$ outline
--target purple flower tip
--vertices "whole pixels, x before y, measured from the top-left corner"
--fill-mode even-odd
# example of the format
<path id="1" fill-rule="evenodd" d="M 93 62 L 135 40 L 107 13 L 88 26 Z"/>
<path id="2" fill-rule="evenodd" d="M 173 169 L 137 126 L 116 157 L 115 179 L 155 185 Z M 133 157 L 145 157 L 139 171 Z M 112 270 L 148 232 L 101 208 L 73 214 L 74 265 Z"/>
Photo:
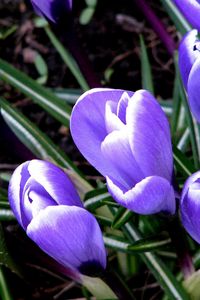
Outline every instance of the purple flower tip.
<path id="1" fill-rule="evenodd" d="M 66 14 L 72 9 L 72 0 L 31 0 L 31 2 L 37 14 L 44 17 L 54 23 L 57 23 L 61 20 L 59 19 L 65 18 Z"/>
<path id="2" fill-rule="evenodd" d="M 61 169 L 49 162 L 38 160 L 32 160 L 24 163 L 15 170 L 10 181 L 8 195 L 11 207 L 18 221 L 31 239 L 45 252 L 65 267 L 87 274 L 91 271 L 97 271 L 106 267 L 106 253 L 101 232 L 98 223 L 91 213 L 85 210 L 72 182 L 68 177 Z"/>
<path id="3" fill-rule="evenodd" d="M 175 198 L 173 188 L 171 184 L 172 180 L 173 166 L 172 150 L 169 126 L 167 119 L 158 103 L 150 93 L 144 90 L 133 92 L 121 90 L 105 89 L 93 89 L 83 94 L 79 99 L 74 107 L 71 118 L 71 130 L 72 136 L 78 148 L 88 161 L 106 178 L 109 191 L 115 200 L 122 205 L 135 212 L 142 214 L 151 214 L 163 211 L 174 214 L 175 210 Z"/>
<path id="4" fill-rule="evenodd" d="M 199 0 L 173 0 L 173 1 L 177 6 L 188 21 L 193 27 L 198 29 L 199 31 L 200 29 L 200 4 Z"/>
<path id="5" fill-rule="evenodd" d="M 193 239 L 200 243 L 200 228 L 199 224 L 200 208 L 200 170 L 189 177 L 184 185 L 181 197 L 181 202 L 180 207 L 181 217 L 183 225 L 187 232 L 191 235 Z"/>
<path id="6" fill-rule="evenodd" d="M 188 93 L 188 99 L 191 111 L 199 123 L 200 121 L 200 104 L 199 95 L 200 91 L 199 87 L 200 69 L 200 41 L 196 39 L 198 34 L 197 30 L 193 30 L 188 33 L 184 37 L 180 44 L 179 51 L 179 66 L 182 79 L 185 87 Z"/>

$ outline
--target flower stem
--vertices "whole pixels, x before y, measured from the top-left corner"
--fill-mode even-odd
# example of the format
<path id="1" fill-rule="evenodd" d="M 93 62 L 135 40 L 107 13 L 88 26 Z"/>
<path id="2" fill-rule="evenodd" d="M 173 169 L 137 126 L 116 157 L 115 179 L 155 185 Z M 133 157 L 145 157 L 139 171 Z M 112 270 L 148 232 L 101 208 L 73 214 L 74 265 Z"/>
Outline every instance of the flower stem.
<path id="1" fill-rule="evenodd" d="M 90 88 L 102 87 L 101 86 L 101 84 L 95 73 L 93 69 L 93 67 L 87 55 L 78 38 L 73 25 L 73 19 L 72 15 L 69 15 L 67 19 L 62 21 L 61 23 L 57 24 L 50 23 L 52 28 L 56 34 L 56 35 L 60 36 L 62 43 L 70 52 L 78 65 L 88 84 Z"/>
<path id="2" fill-rule="evenodd" d="M 186 279 L 191 276 L 194 272 L 195 271 L 192 259 L 188 251 L 188 247 L 184 232 L 182 227 L 177 216 L 172 218 L 169 222 L 169 233 L 173 244 L 175 248 L 178 259 L 179 265 L 183 274 L 184 278 Z"/>
<path id="3" fill-rule="evenodd" d="M 145 0 L 135 0 L 135 2 L 138 7 L 143 13 L 145 17 L 151 25 L 155 32 L 159 37 L 165 46 L 167 50 L 170 55 L 173 55 L 174 51 L 176 48 L 174 41 L 170 35 L 168 33 L 165 28 L 163 24 L 160 20 L 156 15 L 149 5 Z"/>

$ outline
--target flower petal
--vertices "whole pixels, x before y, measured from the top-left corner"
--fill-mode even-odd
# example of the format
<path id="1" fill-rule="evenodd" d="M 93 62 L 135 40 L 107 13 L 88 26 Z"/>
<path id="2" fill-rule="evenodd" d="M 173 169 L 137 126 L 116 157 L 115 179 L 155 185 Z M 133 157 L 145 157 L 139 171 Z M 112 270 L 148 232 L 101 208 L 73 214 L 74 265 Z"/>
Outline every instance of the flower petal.
<path id="1" fill-rule="evenodd" d="M 200 74 L 200 56 L 195 62 L 191 70 L 188 81 L 188 99 L 189 103 L 192 113 L 198 122 L 200 122 L 200 100 L 199 96 L 200 92 L 199 78 Z"/>
<path id="2" fill-rule="evenodd" d="M 110 169 L 109 162 L 102 159 L 101 148 L 101 144 L 107 135 L 107 131 L 105 123 L 105 109 L 107 101 L 112 101 L 118 103 L 121 97 L 125 90 L 120 90 L 106 89 L 100 88 L 98 89 L 93 89 L 83 94 L 79 99 L 73 109 L 71 117 L 71 125 L 70 123 L 71 133 L 74 141 L 80 151 L 84 156 L 98 171 L 104 175 L 106 175 Z M 130 97 L 135 93 L 132 92 L 127 92 Z"/>
<path id="3" fill-rule="evenodd" d="M 199 243 L 200 243 L 200 228 L 199 224 L 200 208 L 200 171 L 198 171 L 188 178 L 188 179 L 185 184 L 182 192 L 180 209 L 181 215 L 181 217 L 183 225 L 189 234 Z"/>
<path id="4" fill-rule="evenodd" d="M 114 131 L 108 135 L 102 143 L 101 147 L 103 156 L 104 156 L 105 160 L 110 162 L 111 167 L 107 175 L 108 176 L 120 181 L 127 189 L 127 190 L 131 188 L 139 181 L 145 177 L 141 170 L 139 165 L 135 160 L 132 153 L 129 142 L 127 129 L 125 125 L 125 129 L 118 131 Z"/>
<path id="5" fill-rule="evenodd" d="M 24 187 L 26 183 L 26 182 L 30 176 L 28 169 L 29 161 L 27 161 L 16 168 L 10 180 L 8 191 L 8 197 L 10 205 L 14 214 L 21 226 L 25 229 L 24 225 L 23 224 L 26 219 L 26 218 L 22 211 L 21 210 L 22 202 L 22 198 Z"/>
<path id="6" fill-rule="evenodd" d="M 126 192 L 122 190 L 120 185 L 115 181 L 108 177 L 106 177 L 107 181 L 108 189 L 111 194 L 116 201 L 123 206 L 137 213 L 145 215 L 157 213 L 161 211 L 173 214 L 175 213 L 175 197 L 173 188 L 167 180 L 161 177 L 157 176 L 153 176 L 151 177 L 147 177 L 134 186 L 135 187 L 130 190 Z"/>
<path id="7" fill-rule="evenodd" d="M 186 34 L 182 40 L 179 47 L 179 67 L 181 75 L 184 85 L 187 91 L 187 86 L 189 74 L 193 65 L 195 61 L 199 56 L 199 51 L 194 49 L 195 43 L 197 40 L 197 34 L 198 34 L 197 30 L 192 30 Z"/>
<path id="8" fill-rule="evenodd" d="M 169 124 L 167 119 L 159 104 L 149 92 L 142 90 L 136 92 L 129 103 L 127 110 L 127 123 L 129 135 L 129 140 L 133 155 L 140 168 L 146 177 L 155 175 L 163 177 L 171 181 L 173 169 L 173 164 L 172 149 Z"/>
<path id="9" fill-rule="evenodd" d="M 98 224 L 95 218 L 83 208 L 72 206 L 58 205 L 60 206 L 48 207 L 40 212 L 37 217 L 34 218 L 27 228 L 27 234 L 41 249 L 61 264 L 68 267 L 79 269 L 83 264 L 91 262 L 98 263 L 105 269 L 106 263 L 106 254 L 101 232 Z"/>
<path id="10" fill-rule="evenodd" d="M 73 184 L 66 174 L 60 168 L 49 162 L 40 160 L 32 160 L 29 164 L 28 169 L 31 176 L 33 178 L 38 182 L 57 203 L 57 204 L 72 205 L 78 206 L 82 207 L 83 205 L 77 192 Z"/>
<path id="11" fill-rule="evenodd" d="M 180 10 L 187 20 L 191 23 L 193 27 L 198 29 L 199 31 L 200 29 L 200 22 L 199 24 L 200 16 L 200 4 L 198 0 L 173 0 L 174 2 Z"/>
<path id="12" fill-rule="evenodd" d="M 42 16 L 55 23 L 55 22 L 59 21 L 60 18 L 67 14 L 67 12 L 71 10 L 72 6 L 72 0 L 41 0 L 31 0 L 31 2 L 37 14 L 38 14 Z"/>

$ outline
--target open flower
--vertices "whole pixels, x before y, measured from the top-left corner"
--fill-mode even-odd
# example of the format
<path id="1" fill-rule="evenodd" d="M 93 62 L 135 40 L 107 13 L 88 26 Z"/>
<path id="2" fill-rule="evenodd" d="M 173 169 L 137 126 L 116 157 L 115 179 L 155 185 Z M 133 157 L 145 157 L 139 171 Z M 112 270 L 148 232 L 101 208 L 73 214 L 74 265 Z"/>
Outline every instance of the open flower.
<path id="1" fill-rule="evenodd" d="M 44 17 L 54 23 L 60 22 L 58 21 L 67 15 L 66 14 L 72 9 L 72 0 L 31 0 L 31 2 L 37 14 Z"/>
<path id="2" fill-rule="evenodd" d="M 174 191 L 172 185 L 173 164 L 172 151 L 169 126 L 167 119 L 158 103 L 150 93 L 144 90 L 141 90 L 134 93 L 129 91 L 106 89 L 92 89 L 81 96 L 74 107 L 71 118 L 71 130 L 72 136 L 78 148 L 88 161 L 106 178 L 109 191 L 116 201 L 129 209 L 141 214 L 150 214 L 162 211 L 173 213 L 175 212 L 175 200 Z"/>
<path id="3" fill-rule="evenodd" d="M 199 0 L 173 0 L 174 2 L 180 10 L 185 17 L 194 28 L 200 29 L 200 4 Z"/>
<path id="4" fill-rule="evenodd" d="M 106 254 L 101 232 L 98 223 L 91 213 L 84 209 L 80 199 L 72 183 L 65 173 L 59 168 L 51 163 L 39 160 L 32 160 L 24 163 L 15 170 L 11 178 L 9 186 L 9 201 L 12 209 L 18 221 L 31 239 L 45 252 L 62 265 L 79 271 L 84 274 L 92 273 L 105 268 L 106 264 Z"/>
<path id="5" fill-rule="evenodd" d="M 199 225 L 200 207 L 200 170 L 189 177 L 184 185 L 181 197 L 180 209 L 182 222 L 186 230 L 193 238 L 195 240 L 199 243 L 200 243 L 200 229 Z"/>
<path id="6" fill-rule="evenodd" d="M 200 121 L 200 101 L 199 97 L 200 89 L 200 80 L 199 82 L 200 74 L 200 41 L 197 40 L 197 30 L 193 30 L 187 33 L 181 42 L 179 48 L 179 66 L 182 79 L 186 90 L 188 94 L 188 99 L 191 111 L 199 123 Z"/>

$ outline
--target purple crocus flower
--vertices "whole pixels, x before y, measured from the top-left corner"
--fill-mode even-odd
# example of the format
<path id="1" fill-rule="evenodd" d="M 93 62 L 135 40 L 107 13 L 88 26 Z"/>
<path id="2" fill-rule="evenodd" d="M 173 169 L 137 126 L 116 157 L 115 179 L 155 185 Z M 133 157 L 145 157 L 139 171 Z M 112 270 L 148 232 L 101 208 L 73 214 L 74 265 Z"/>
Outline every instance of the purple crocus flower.
<path id="1" fill-rule="evenodd" d="M 200 29 L 200 1 L 198 0 L 173 0 L 173 1 L 177 6 L 185 17 L 193 27 L 198 29 L 199 31 Z"/>
<path id="2" fill-rule="evenodd" d="M 181 42 L 179 48 L 179 67 L 182 79 L 186 90 L 188 94 L 188 99 L 191 111 L 199 123 L 200 121 L 200 102 L 199 98 L 200 88 L 199 82 L 200 74 L 200 41 L 197 40 L 197 30 L 193 30 L 187 33 Z"/>
<path id="3" fill-rule="evenodd" d="M 72 8 L 72 0 L 31 0 L 31 2 L 37 14 L 44 17 L 54 23 L 60 22 L 58 21 L 67 15 L 65 14 L 68 13 Z"/>
<path id="4" fill-rule="evenodd" d="M 32 160 L 24 163 L 15 170 L 11 178 L 9 186 L 9 201 L 12 209 L 18 221 L 31 239 L 45 252 L 62 265 L 78 271 L 84 274 L 88 274 L 105 268 L 106 264 L 106 254 L 101 232 L 98 223 L 91 213 L 84 209 L 81 201 L 71 181 L 61 169 L 49 162 L 38 160 Z"/>
<path id="5" fill-rule="evenodd" d="M 200 207 L 200 170 L 189 177 L 184 185 L 181 197 L 180 209 L 182 222 L 187 232 L 191 235 L 193 239 L 200 243 L 200 229 L 199 225 Z"/>
<path id="6" fill-rule="evenodd" d="M 135 212 L 142 214 L 151 214 L 163 211 L 171 213 L 175 213 L 175 200 L 174 191 L 172 185 L 173 163 L 169 124 L 165 115 L 158 103 L 150 93 L 144 90 L 141 90 L 134 93 L 129 91 L 108 89 L 93 89 L 83 94 L 79 99 L 74 107 L 71 118 L 71 130 L 72 136 L 78 148 L 88 161 L 106 178 L 109 191 L 113 197 L 118 203 Z"/>

